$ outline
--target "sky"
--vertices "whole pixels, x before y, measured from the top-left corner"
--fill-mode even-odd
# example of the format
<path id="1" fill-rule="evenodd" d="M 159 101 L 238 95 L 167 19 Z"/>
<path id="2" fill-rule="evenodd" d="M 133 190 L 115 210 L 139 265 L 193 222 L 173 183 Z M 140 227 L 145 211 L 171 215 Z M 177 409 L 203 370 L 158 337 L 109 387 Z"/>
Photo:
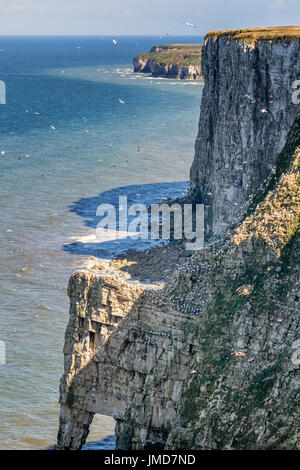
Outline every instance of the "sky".
<path id="1" fill-rule="evenodd" d="M 300 0 L 151 0 L 0 0 L 0 35 L 112 35 L 116 36 L 127 35 L 187 35 L 202 35 L 211 30 L 235 29 L 244 27 L 290 25 L 300 25 Z M 183 24 L 187 21 L 197 26 L 192 28 Z"/>

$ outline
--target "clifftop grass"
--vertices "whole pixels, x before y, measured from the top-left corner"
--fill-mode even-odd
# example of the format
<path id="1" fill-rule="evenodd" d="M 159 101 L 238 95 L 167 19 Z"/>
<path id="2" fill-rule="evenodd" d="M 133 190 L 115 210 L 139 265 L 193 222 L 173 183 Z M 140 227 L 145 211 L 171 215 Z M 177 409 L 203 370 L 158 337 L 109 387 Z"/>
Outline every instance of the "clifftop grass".
<path id="1" fill-rule="evenodd" d="M 279 26 L 277 27 L 255 28 L 250 28 L 235 30 L 213 31 L 209 32 L 205 37 L 205 43 L 210 39 L 217 40 L 220 36 L 224 36 L 232 40 L 236 40 L 241 42 L 245 42 L 251 44 L 256 43 L 260 41 L 264 41 L 275 42 L 287 40 L 296 40 L 300 39 L 300 26 Z"/>
<path id="2" fill-rule="evenodd" d="M 136 60 L 152 60 L 158 63 L 169 64 L 181 66 L 187 66 L 192 65 L 201 66 L 202 44 L 186 44 L 188 45 L 175 44 L 169 45 L 157 46 L 158 51 L 152 52 L 139 54 L 136 58 Z"/>

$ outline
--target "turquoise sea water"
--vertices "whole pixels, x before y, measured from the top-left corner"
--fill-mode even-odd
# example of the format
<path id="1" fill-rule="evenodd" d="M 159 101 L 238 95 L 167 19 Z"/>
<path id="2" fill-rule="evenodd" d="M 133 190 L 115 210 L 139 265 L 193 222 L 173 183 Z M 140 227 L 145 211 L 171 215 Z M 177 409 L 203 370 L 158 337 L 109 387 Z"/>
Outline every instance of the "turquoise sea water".
<path id="1" fill-rule="evenodd" d="M 58 387 L 63 368 L 63 339 L 68 316 L 67 282 L 72 271 L 86 263 L 90 255 L 108 258 L 125 247 L 112 242 L 97 246 L 87 241 L 94 233 L 96 207 L 101 202 L 113 202 L 120 195 L 126 194 L 131 202 L 157 203 L 165 196 L 180 196 L 184 192 L 193 155 L 199 115 L 202 87 L 199 82 L 158 79 L 132 73 L 131 58 L 157 44 L 195 42 L 195 37 L 127 37 L 119 38 L 116 47 L 108 37 L 36 38 L 0 38 L 0 80 L 6 81 L 7 105 L 0 105 L 0 150 L 6 153 L 0 156 L 0 266 L 0 340 L 5 341 L 7 350 L 7 365 L 0 365 L 0 449 L 39 449 L 48 447 L 55 442 L 58 422 Z M 90 440 L 100 439 L 113 433 L 113 422 L 110 418 L 98 416 L 93 425 Z"/>

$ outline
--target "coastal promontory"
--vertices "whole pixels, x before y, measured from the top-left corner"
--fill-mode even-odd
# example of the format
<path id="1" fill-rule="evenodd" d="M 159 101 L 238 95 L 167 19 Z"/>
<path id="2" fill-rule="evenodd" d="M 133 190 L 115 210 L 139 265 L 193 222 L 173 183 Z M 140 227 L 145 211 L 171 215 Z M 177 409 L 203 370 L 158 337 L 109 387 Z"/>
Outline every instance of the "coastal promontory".
<path id="1" fill-rule="evenodd" d="M 133 59 L 134 72 L 139 73 L 151 73 L 153 77 L 158 77 L 182 79 L 202 79 L 201 62 L 202 48 L 202 44 L 171 44 L 167 45 L 157 46 L 152 47 L 149 53 L 142 53 Z"/>

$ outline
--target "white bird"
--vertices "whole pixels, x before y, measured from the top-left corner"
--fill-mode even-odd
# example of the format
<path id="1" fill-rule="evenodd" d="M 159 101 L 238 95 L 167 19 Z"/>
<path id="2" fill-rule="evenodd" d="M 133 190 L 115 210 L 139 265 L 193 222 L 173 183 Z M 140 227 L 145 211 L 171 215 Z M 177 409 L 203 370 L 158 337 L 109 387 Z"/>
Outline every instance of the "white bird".
<path id="1" fill-rule="evenodd" d="M 50 127 L 51 129 L 56 130 L 56 127 L 54 125 L 50 125 Z"/>
<path id="2" fill-rule="evenodd" d="M 2 157 L 3 156 L 5 155 L 5 151 L 3 149 L 1 152 Z"/>
<path id="3" fill-rule="evenodd" d="M 196 25 L 193 24 L 189 22 L 185 22 L 184 24 L 189 27 L 196 28 Z"/>
<path id="4" fill-rule="evenodd" d="M 112 41 L 114 45 L 117 45 L 117 43 L 116 39 L 112 38 Z"/>
<path id="5" fill-rule="evenodd" d="M 124 102 L 123 100 L 119 98 L 119 102 L 122 104 L 125 104 L 125 100 Z"/>
<path id="6" fill-rule="evenodd" d="M 261 113 L 267 113 L 268 112 L 264 107 L 262 110 L 261 108 Z"/>

